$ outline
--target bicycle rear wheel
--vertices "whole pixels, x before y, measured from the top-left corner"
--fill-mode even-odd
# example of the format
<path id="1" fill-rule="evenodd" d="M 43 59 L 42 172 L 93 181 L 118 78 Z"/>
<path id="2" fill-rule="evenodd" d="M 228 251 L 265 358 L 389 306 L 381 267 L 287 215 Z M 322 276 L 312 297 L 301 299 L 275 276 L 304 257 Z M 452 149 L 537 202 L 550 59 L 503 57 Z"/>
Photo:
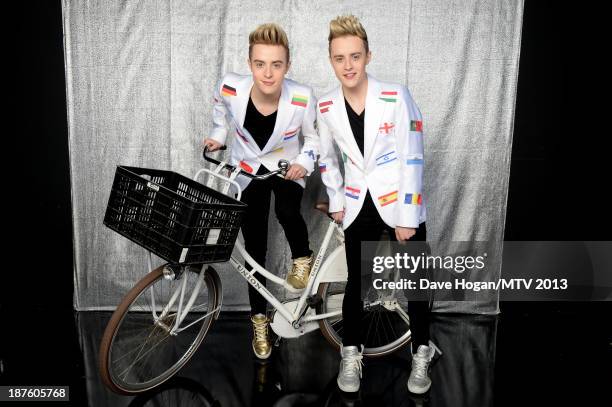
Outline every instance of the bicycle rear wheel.
<path id="1" fill-rule="evenodd" d="M 217 315 L 221 296 L 219 278 L 212 267 L 208 267 L 206 271 L 186 267 L 177 280 L 172 273 L 164 275 L 165 266 L 161 266 L 148 274 L 131 289 L 119 305 L 109 321 L 103 336 L 100 347 L 99 366 L 102 379 L 106 386 L 113 391 L 120 394 L 135 394 L 154 388 L 172 377 L 193 355 L 204 338 Z M 179 302 L 183 311 L 192 294 L 194 299 L 191 309 L 179 326 L 180 331 L 172 331 L 179 312 Z M 184 290 L 181 296 L 181 286 Z"/>
<path id="2" fill-rule="evenodd" d="M 374 357 L 388 355 L 403 347 L 411 341 L 411 335 L 409 319 L 407 313 L 407 301 L 402 293 L 381 291 L 373 294 L 377 297 L 365 302 L 362 324 L 362 336 L 364 340 L 364 348 L 363 355 L 367 357 Z M 322 300 L 317 306 L 317 315 L 341 310 L 346 282 L 328 282 L 320 284 L 318 294 Z M 343 327 L 342 314 L 334 317 L 319 320 L 319 326 L 324 336 L 336 349 L 340 349 L 342 343 Z"/>

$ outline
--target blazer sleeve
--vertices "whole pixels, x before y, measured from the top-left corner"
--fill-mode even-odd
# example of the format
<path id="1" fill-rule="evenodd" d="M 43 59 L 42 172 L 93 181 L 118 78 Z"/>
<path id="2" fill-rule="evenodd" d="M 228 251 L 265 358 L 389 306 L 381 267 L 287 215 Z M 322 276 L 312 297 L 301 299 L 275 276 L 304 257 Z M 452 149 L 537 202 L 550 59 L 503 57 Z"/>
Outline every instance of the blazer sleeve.
<path id="1" fill-rule="evenodd" d="M 330 213 L 343 211 L 345 207 L 345 199 L 343 191 L 343 178 L 340 170 L 336 152 L 334 146 L 332 134 L 318 109 L 317 112 L 317 123 L 319 138 L 319 167 L 321 174 L 321 179 L 326 188 L 326 191 L 329 198 L 329 211 Z"/>
<path id="2" fill-rule="evenodd" d="M 396 226 L 418 228 L 422 202 L 423 172 L 423 161 L 424 157 L 422 123 L 422 116 L 408 89 L 402 87 L 402 96 L 399 100 L 396 137 L 397 149 L 400 161 L 400 178 L 398 202 L 395 209 Z"/>
<path id="3" fill-rule="evenodd" d="M 300 153 L 293 162 L 300 165 L 306 169 L 308 175 L 310 175 L 314 170 L 315 161 L 318 154 L 318 149 L 319 139 L 315 125 L 316 117 L 316 110 L 317 101 L 312 92 L 310 92 L 301 128 L 301 133 L 303 137 L 304 143 Z"/>
<path id="4" fill-rule="evenodd" d="M 214 91 L 213 98 L 213 113 L 212 117 L 213 125 L 212 133 L 210 138 L 222 144 L 225 144 L 228 133 L 230 129 L 228 111 L 224 101 L 220 94 L 220 90 L 223 82 L 223 78 L 217 85 Z"/>

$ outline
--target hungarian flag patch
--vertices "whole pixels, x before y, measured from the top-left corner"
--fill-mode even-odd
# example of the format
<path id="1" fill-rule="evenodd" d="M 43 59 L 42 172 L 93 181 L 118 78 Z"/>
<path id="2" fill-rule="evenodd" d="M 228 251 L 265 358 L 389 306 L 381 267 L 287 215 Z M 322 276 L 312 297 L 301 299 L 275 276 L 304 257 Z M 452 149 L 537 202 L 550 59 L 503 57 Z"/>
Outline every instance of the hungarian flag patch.
<path id="1" fill-rule="evenodd" d="M 382 91 L 381 93 L 380 100 L 382 100 L 386 102 L 395 103 L 397 100 L 397 91 Z"/>

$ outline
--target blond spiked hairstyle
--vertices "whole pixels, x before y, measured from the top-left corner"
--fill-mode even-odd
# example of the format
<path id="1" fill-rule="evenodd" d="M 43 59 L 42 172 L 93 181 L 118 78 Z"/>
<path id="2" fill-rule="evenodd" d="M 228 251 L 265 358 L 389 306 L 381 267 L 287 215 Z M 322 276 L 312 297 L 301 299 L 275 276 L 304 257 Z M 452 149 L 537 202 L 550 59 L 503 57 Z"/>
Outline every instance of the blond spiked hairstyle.
<path id="1" fill-rule="evenodd" d="M 288 38 L 284 30 L 278 25 L 274 23 L 267 23 L 258 26 L 256 29 L 249 34 L 249 59 L 251 56 L 253 46 L 258 44 L 273 45 L 279 45 L 285 48 L 287 56 L 287 62 L 289 62 L 290 57 Z"/>
<path id="2" fill-rule="evenodd" d="M 366 52 L 367 54 L 369 51 L 369 47 L 367 33 L 357 17 L 350 15 L 339 16 L 330 22 L 330 30 L 328 39 L 329 43 L 329 49 L 331 52 L 331 42 L 333 39 L 345 36 L 356 36 L 362 40 L 364 44 Z"/>

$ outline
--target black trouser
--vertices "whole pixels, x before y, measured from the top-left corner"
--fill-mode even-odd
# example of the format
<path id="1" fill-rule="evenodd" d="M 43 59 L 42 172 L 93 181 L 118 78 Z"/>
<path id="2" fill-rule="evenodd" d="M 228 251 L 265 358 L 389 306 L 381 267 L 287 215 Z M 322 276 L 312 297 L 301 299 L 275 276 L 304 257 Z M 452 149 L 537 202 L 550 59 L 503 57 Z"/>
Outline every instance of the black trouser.
<path id="1" fill-rule="evenodd" d="M 379 241 L 382 234 L 385 230 L 389 233 L 389 239 L 396 242 L 395 229 L 388 226 L 381 218 L 368 191 L 362 208 L 357 217 L 345 231 L 345 244 L 348 272 L 348 278 L 343 301 L 343 323 L 344 329 L 343 346 L 360 346 L 363 342 L 362 331 L 363 305 L 361 289 L 361 241 Z M 413 351 L 416 352 L 419 344 L 427 345 L 429 340 L 429 301 L 410 301 L 408 307 L 412 335 Z M 416 230 L 416 234 L 409 241 L 426 241 L 426 224 L 422 223 Z M 371 267 L 371 261 L 366 267 Z"/>
<path id="2" fill-rule="evenodd" d="M 307 227 L 300 211 L 303 189 L 300 185 L 292 181 L 285 180 L 277 176 L 274 176 L 265 180 L 252 180 L 243 192 L 241 200 L 248 205 L 242 228 L 246 250 L 256 262 L 265 267 L 267 250 L 269 209 L 272 191 L 274 192 L 275 200 L 275 214 L 285 233 L 293 258 L 307 256 L 312 253 L 309 247 Z M 260 313 L 265 314 L 267 301 L 249 284 L 249 297 L 252 315 Z M 256 277 L 265 287 L 266 279 L 256 272 Z M 262 165 L 257 174 L 268 172 Z M 247 270 L 251 268 L 247 265 Z"/>

